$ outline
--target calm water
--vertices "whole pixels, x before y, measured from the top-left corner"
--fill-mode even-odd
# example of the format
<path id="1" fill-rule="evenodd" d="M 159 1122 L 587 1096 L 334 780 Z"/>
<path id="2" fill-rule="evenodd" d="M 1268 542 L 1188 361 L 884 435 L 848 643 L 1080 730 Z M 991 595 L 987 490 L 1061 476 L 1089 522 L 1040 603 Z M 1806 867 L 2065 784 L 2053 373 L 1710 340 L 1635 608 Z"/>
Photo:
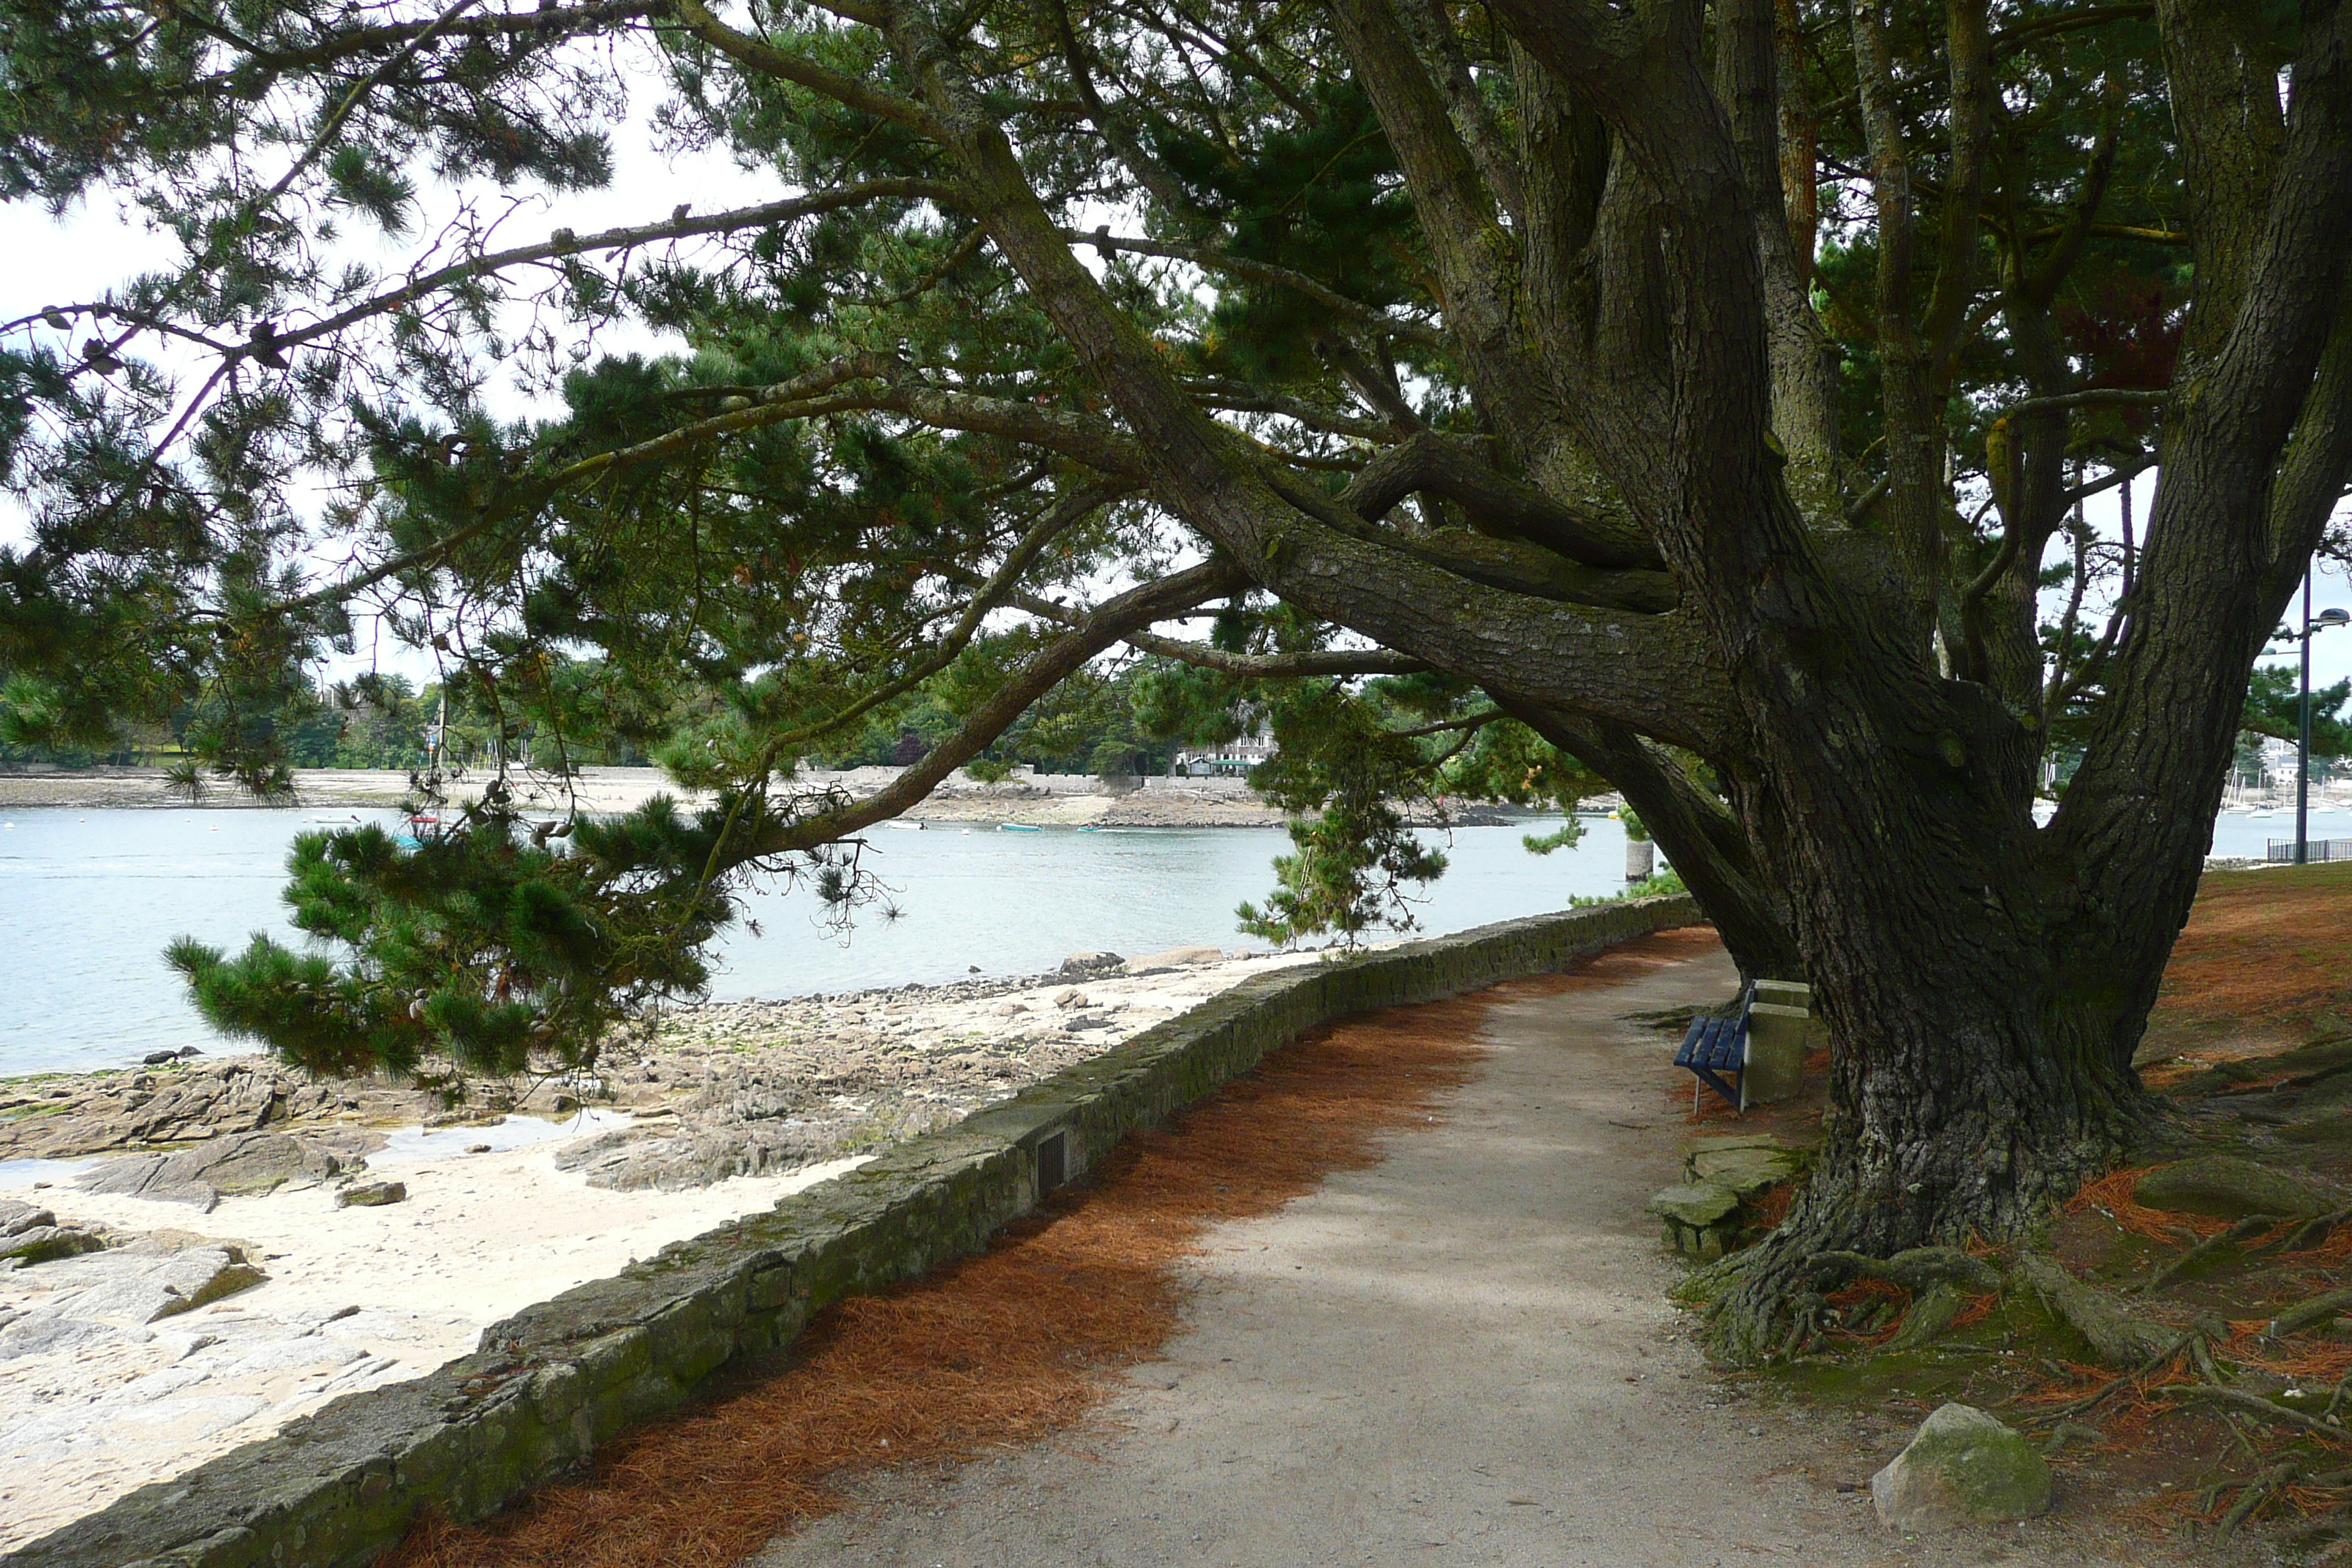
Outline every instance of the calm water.
<path id="1" fill-rule="evenodd" d="M 898 920 L 869 910 L 845 942 L 817 927 L 814 900 L 762 890 L 751 900 L 761 935 L 738 926 L 722 940 L 716 996 L 782 995 L 963 978 L 972 965 L 990 974 L 1040 973 L 1074 952 L 1107 948 L 1130 956 L 1183 944 L 1257 945 L 1234 931 L 1234 905 L 1271 887 L 1270 858 L 1289 847 L 1280 831 L 1148 829 L 1011 833 L 933 827 L 926 831 L 873 830 L 868 862 L 893 889 Z M 228 1048 L 199 1021 L 160 955 L 169 940 L 186 933 L 233 951 L 256 929 L 290 939 L 279 899 L 287 845 L 298 830 L 355 817 L 316 810 L 17 810 L 0 826 L 0 1075 L 123 1065 L 161 1047 Z M 1538 858 L 1520 848 L 1523 833 L 1548 831 L 1558 819 L 1454 832 L 1448 850 L 1453 867 L 1417 911 L 1423 929 L 1436 934 L 1564 907 L 1571 896 L 1612 893 L 1622 886 L 1622 830 L 1612 821 L 1591 818 L 1579 847 Z M 2224 815 L 2216 826 L 2215 853 L 2263 855 L 2267 838 L 2292 837 L 2293 815 Z M 2352 838 L 2352 811 L 2313 812 L 2312 837 Z"/>
<path id="2" fill-rule="evenodd" d="M 1130 956 L 1183 944 L 1259 945 L 1235 932 L 1234 905 L 1271 887 L 1270 858 L 1290 847 L 1278 829 L 962 831 L 938 828 L 872 831 L 866 862 L 893 891 L 898 920 L 868 910 L 845 942 L 818 928 L 813 898 L 762 889 L 751 900 L 761 936 L 740 925 L 722 938 L 716 996 L 780 995 L 965 978 L 971 965 L 989 974 L 1040 973 L 1076 952 L 1106 948 Z M 1 817 L 0 887 L 0 1075 L 125 1065 L 157 1048 L 232 1049 L 203 1026 L 161 955 L 170 940 L 185 933 L 234 952 L 257 929 L 293 941 L 279 899 L 289 841 L 303 828 L 355 820 L 349 811 L 201 809 L 83 811 L 26 808 Z M 1622 886 L 1623 846 L 1618 824 L 1591 818 L 1579 848 L 1538 858 L 1519 847 L 1523 833 L 1549 831 L 1557 818 L 1505 827 L 1458 829 L 1449 849 L 1453 868 L 1417 912 L 1424 929 L 1437 933 L 1564 907 L 1570 896 L 1609 893 Z M 358 813 L 358 818 L 390 822 L 392 813 Z"/>

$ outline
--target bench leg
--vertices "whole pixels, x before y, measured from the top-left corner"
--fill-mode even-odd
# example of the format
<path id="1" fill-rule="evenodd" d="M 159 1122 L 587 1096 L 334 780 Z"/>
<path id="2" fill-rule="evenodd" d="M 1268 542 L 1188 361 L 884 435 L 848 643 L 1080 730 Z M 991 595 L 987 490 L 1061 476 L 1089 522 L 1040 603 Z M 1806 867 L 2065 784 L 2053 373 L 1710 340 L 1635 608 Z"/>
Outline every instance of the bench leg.
<path id="1" fill-rule="evenodd" d="M 1714 1090 L 1737 1108 L 1740 1098 L 1738 1089 L 1719 1076 L 1716 1069 L 1696 1067 L 1690 1069 L 1696 1074 L 1699 1081 Z M 1696 1092 L 1695 1089 L 1695 1103 L 1696 1099 Z"/>

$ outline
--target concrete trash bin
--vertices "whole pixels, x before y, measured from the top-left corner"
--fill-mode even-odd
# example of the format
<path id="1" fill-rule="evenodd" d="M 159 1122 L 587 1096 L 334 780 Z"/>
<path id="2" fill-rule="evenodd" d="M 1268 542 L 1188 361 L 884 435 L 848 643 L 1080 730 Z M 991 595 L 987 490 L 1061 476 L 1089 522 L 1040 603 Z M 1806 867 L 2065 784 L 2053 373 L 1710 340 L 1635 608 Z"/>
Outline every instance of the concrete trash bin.
<path id="1" fill-rule="evenodd" d="M 1748 1104 L 1766 1103 L 1792 1097 L 1801 1087 L 1803 1059 L 1812 1050 L 1826 1041 L 1826 1030 L 1812 1014 L 1810 986 L 1803 982 L 1759 980 L 1756 984 L 1748 1016 L 1749 1026 L 1742 1099 Z"/>

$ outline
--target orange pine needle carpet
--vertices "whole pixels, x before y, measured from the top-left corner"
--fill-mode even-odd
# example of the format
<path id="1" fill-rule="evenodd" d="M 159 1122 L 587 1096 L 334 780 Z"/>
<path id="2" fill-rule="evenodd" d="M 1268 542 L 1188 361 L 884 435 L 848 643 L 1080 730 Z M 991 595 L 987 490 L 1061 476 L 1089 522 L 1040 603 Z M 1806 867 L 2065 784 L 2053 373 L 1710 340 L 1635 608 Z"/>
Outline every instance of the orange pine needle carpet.
<path id="1" fill-rule="evenodd" d="M 784 1531 L 843 1506 L 836 1484 L 869 1467 L 965 1458 L 987 1446 L 1032 1440 L 1072 1423 L 1109 1394 L 1108 1370 L 1151 1356 L 1176 1326 L 1183 1289 L 1177 1267 L 1214 1222 L 1266 1215 L 1333 1173 L 1374 1163 L 1379 1133 L 1409 1121 L 1426 1125 L 1435 1096 L 1471 1076 L 1483 1003 L 1461 999 L 1364 1015 L 1307 1036 L 1158 1132 L 1133 1136 L 1037 1216 L 1009 1227 L 989 1251 L 885 1295 L 842 1301 L 819 1316 L 785 1358 L 719 1378 L 710 1395 L 609 1444 L 582 1480 L 541 1489 L 510 1511 L 470 1528 L 427 1519 L 384 1561 L 385 1568 L 712 1568 L 737 1563 Z M 1586 967 L 1591 981 L 1633 956 L 1622 948 Z"/>
<path id="2" fill-rule="evenodd" d="M 2273 1036 L 2291 1046 L 2306 1030 L 2337 1034 L 2352 1012 L 2352 926 L 2344 918 L 2352 906 L 2352 864 L 2320 865 L 2207 875 L 2189 921 L 2173 948 L 2149 1027 L 2152 1034 L 2219 1029 Z"/>

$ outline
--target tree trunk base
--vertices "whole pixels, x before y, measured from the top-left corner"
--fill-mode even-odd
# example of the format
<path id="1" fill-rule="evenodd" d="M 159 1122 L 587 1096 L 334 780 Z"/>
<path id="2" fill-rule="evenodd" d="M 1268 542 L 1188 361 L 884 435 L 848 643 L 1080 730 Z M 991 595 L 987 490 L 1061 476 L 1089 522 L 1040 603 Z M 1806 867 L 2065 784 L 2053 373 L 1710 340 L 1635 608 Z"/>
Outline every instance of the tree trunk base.
<path id="1" fill-rule="evenodd" d="M 1947 1275 L 1968 1262 L 1960 1248 L 2032 1243 L 2056 1206 L 2074 1195 L 2087 1180 L 2112 1168 L 2144 1131 L 2145 1100 L 2117 1108 L 2097 1127 L 2011 1145 L 2003 1181 L 1986 1181 L 1989 1163 L 1980 1150 L 1937 1149 L 1930 1158 L 1915 1150 L 1903 1163 L 1903 1202 L 1889 1199 L 1884 1164 L 1872 1172 L 1848 1151 L 1830 1150 L 1779 1227 L 1755 1245 L 1696 1273 L 1678 1294 L 1705 1306 L 1706 1341 L 1712 1353 L 1733 1364 L 1756 1364 L 1786 1358 L 1811 1342 L 1821 1329 L 1825 1292 L 1863 1271 L 1918 1288 L 1907 1274 Z"/>

